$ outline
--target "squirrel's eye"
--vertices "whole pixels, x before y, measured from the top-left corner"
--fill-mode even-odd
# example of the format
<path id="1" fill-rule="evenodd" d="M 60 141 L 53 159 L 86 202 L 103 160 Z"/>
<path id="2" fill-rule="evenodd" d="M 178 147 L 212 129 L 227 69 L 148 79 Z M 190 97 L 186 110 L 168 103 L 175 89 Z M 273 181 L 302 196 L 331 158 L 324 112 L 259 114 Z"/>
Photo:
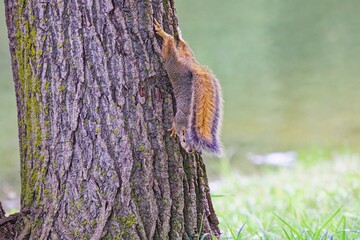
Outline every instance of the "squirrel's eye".
<path id="1" fill-rule="evenodd" d="M 185 143 L 186 142 L 185 139 L 181 140 Z"/>

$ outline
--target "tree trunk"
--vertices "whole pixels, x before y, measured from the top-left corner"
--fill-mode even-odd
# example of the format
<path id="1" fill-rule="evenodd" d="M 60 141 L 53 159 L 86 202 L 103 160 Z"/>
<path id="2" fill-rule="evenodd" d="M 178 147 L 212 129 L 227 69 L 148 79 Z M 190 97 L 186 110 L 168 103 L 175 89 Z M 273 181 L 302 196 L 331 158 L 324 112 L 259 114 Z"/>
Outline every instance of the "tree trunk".
<path id="1" fill-rule="evenodd" d="M 5 0 L 6 13 L 14 82 L 17 100 L 21 167 L 21 212 L 15 226 L 17 239 L 191 239 L 206 234 L 219 237 L 218 221 L 212 205 L 204 164 L 199 154 L 186 154 L 181 148 L 177 140 L 171 139 L 168 132 L 174 113 L 174 100 L 171 85 L 162 65 L 160 57 L 160 42 L 155 36 L 153 28 L 153 17 L 164 24 L 166 31 L 174 33 L 177 25 L 173 0 L 94 0 L 46 1 Z"/>

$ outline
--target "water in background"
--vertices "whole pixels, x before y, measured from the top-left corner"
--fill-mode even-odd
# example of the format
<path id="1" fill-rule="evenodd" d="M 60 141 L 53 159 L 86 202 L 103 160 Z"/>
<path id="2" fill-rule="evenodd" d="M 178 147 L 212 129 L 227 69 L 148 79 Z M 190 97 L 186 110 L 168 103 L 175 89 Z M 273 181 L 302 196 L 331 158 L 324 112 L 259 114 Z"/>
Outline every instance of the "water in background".
<path id="1" fill-rule="evenodd" d="M 246 152 L 265 152 L 319 148 L 335 149 L 345 147 L 356 149 L 360 146 L 360 18 L 360 2 L 355 0 L 349 1 L 323 0 L 316 1 L 308 0 L 301 1 L 235 0 L 220 1 L 212 0 L 183 0 L 176 2 L 180 25 L 184 37 L 189 43 L 200 62 L 206 64 L 216 73 L 222 84 L 225 103 L 223 130 L 223 140 L 226 148 L 233 151 Z"/>
<path id="2" fill-rule="evenodd" d="M 356 0 L 341 1 L 335 0 L 304 0 L 300 1 L 258 0 L 182 0 L 176 2 L 180 25 L 184 37 L 189 43 L 200 62 L 210 67 L 221 81 L 225 103 L 223 130 L 222 138 L 227 152 L 231 154 L 237 153 L 239 165 L 246 161 L 245 157 L 248 152 L 258 153 L 317 148 L 337 149 L 345 146 L 357 150 L 360 146 L 360 27 L 360 1 Z M 0 200 L 5 189 L 19 189 L 19 162 L 17 132 L 16 107 L 8 49 L 3 2 L 0 1 L 0 180 Z M 211 167 L 212 161 L 207 165 Z"/>

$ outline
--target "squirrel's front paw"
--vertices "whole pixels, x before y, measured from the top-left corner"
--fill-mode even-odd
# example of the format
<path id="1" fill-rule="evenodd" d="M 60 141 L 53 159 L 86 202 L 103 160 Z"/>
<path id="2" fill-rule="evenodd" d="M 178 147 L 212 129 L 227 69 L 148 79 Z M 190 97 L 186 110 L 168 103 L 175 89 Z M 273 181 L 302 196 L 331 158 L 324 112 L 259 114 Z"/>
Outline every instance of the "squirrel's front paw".
<path id="1" fill-rule="evenodd" d="M 176 136 L 176 130 L 174 126 L 173 126 L 169 129 L 168 130 L 170 133 L 170 137 L 175 138 Z"/>
<path id="2" fill-rule="evenodd" d="M 162 27 L 161 26 L 157 21 L 158 20 L 154 19 L 154 25 L 155 31 L 158 35 L 161 31 L 163 31 Z"/>

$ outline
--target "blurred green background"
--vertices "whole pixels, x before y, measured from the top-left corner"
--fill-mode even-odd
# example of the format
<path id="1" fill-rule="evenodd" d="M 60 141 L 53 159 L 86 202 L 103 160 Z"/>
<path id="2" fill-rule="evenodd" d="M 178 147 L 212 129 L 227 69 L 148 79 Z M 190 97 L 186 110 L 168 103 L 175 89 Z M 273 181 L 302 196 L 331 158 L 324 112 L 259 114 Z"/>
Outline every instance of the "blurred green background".
<path id="1" fill-rule="evenodd" d="M 5 19 L 4 1 L 0 1 L 0 129 L 0 200 L 5 206 L 8 209 L 18 208 L 18 197 L 20 190 L 20 171 L 19 167 L 20 163 L 19 155 L 18 142 L 17 119 L 17 115 L 15 93 L 12 78 L 9 49 L 9 45 L 7 35 L 7 31 Z"/>
<path id="2" fill-rule="evenodd" d="M 227 154 L 237 168 L 241 169 L 248 161 L 245 156 L 249 153 L 263 153 L 293 150 L 297 152 L 313 151 L 313 149 L 349 149 L 355 151 L 360 147 L 360 27 L 360 1 L 318 0 L 285 1 L 275 0 L 229 0 L 225 1 L 211 0 L 182 0 L 176 2 L 179 23 L 184 38 L 190 45 L 199 61 L 210 67 L 220 80 L 222 86 L 224 99 L 224 116 L 222 140 Z M 19 160 L 17 130 L 16 105 L 13 87 L 4 12 L 4 3 L 0 1 L 0 127 L 0 200 L 6 197 L 4 192 L 19 191 Z M 210 169 L 213 161 L 207 161 Z"/>
<path id="3" fill-rule="evenodd" d="M 182 33 L 191 46 L 200 62 L 209 66 L 221 81 L 225 103 L 223 130 L 223 139 L 225 147 L 245 152 L 282 151 L 292 149 L 355 147 L 360 147 L 360 27 L 360 1 L 317 0 L 286 1 L 274 0 L 229 0 L 225 1 L 205 0 L 195 1 L 183 0 L 176 2 Z"/>

